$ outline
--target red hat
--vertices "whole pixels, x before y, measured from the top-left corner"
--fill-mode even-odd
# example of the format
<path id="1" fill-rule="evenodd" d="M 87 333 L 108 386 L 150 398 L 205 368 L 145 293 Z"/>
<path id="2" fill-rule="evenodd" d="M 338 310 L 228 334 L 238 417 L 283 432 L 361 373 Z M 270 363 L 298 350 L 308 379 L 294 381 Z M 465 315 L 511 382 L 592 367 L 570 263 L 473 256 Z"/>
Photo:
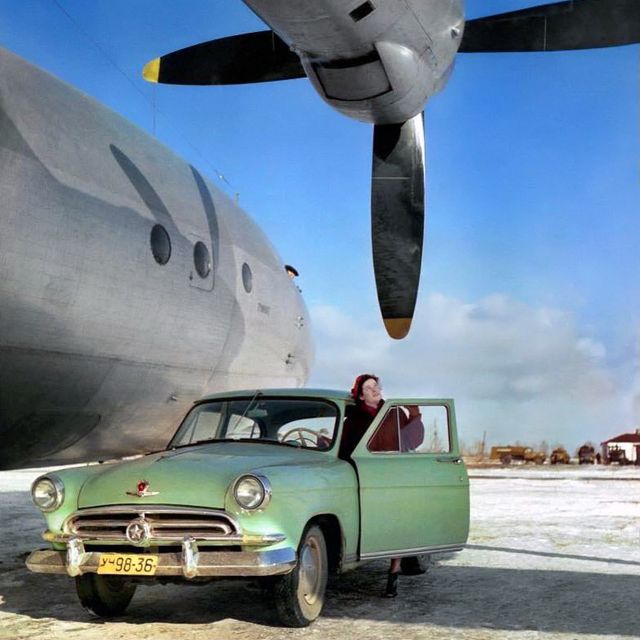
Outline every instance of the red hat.
<path id="1" fill-rule="evenodd" d="M 351 396 L 355 400 L 359 402 L 363 384 L 369 379 L 374 379 L 378 384 L 379 380 L 377 375 L 366 373 L 357 376 L 350 392 Z"/>

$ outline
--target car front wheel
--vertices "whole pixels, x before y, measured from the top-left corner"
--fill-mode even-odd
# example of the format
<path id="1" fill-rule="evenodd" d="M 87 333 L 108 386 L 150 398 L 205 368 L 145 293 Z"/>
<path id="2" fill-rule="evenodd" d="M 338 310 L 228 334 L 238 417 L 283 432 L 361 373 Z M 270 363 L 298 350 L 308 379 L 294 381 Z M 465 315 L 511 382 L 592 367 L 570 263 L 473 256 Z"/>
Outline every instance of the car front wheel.
<path id="1" fill-rule="evenodd" d="M 89 573 L 75 577 L 77 595 L 83 607 L 95 615 L 101 617 L 108 617 L 117 616 L 124 613 L 136 590 L 136 585 L 125 578 L 118 576 L 101 575 Z"/>
<path id="2" fill-rule="evenodd" d="M 278 578 L 272 586 L 272 591 L 275 601 L 275 606 L 281 622 L 285 625 L 291 627 L 306 627 L 318 617 L 323 607 L 328 574 L 328 564 L 326 544 L 322 530 L 316 525 L 312 525 L 305 530 L 298 551 L 298 561 L 295 567 L 290 573 Z"/>

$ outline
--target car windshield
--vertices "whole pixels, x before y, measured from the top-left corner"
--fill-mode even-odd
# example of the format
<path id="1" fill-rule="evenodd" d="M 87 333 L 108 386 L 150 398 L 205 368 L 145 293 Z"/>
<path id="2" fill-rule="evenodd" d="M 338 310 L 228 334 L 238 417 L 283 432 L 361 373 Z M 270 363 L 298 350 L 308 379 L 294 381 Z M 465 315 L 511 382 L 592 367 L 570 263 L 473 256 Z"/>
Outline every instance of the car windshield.
<path id="1" fill-rule="evenodd" d="M 169 444 L 169 448 L 203 442 L 218 441 L 254 440 L 269 443 L 313 449 L 326 450 L 332 446 L 337 424 L 338 410 L 335 405 L 327 401 L 314 399 L 265 398 L 257 394 L 243 399 L 215 400 L 197 404 L 187 415 Z"/>

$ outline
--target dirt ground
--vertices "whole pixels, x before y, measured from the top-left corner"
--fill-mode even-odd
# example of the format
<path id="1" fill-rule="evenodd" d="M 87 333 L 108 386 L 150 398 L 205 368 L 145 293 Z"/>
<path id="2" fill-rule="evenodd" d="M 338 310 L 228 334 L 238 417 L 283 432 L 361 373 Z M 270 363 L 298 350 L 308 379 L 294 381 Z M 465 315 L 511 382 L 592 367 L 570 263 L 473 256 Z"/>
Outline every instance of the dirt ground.
<path id="1" fill-rule="evenodd" d="M 225 581 L 202 586 L 158 586 L 138 589 L 126 617 L 107 622 L 92 618 L 79 606 L 71 578 L 31 574 L 24 566 L 24 558 L 31 549 L 45 546 L 39 538 L 44 525 L 29 496 L 28 488 L 37 471 L 0 472 L 0 639 L 124 639 L 163 638 L 197 640 L 203 638 L 269 640 L 279 638 L 376 638 L 409 640 L 413 638 L 483 640 L 513 639 L 640 638 L 640 469 L 573 469 L 538 471 L 521 468 L 505 470 L 471 470 L 472 525 L 468 547 L 461 553 L 435 561 L 426 575 L 401 578 L 398 599 L 381 598 L 387 564 L 377 561 L 330 581 L 327 602 L 322 617 L 307 629 L 282 629 L 259 589 L 245 581 Z"/>

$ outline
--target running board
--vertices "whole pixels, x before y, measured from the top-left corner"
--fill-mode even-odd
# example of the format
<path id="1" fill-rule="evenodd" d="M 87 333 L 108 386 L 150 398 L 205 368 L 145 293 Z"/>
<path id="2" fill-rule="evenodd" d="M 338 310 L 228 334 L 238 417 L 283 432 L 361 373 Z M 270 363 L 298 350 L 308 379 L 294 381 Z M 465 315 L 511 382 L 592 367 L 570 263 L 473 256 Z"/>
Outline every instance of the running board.
<path id="1" fill-rule="evenodd" d="M 410 549 L 394 550 L 379 552 L 364 553 L 360 555 L 360 560 L 369 560 L 391 558 L 398 558 L 418 555 L 456 552 L 464 549 L 465 544 L 459 544 L 457 545 L 445 545 L 422 547 L 414 548 Z"/>

